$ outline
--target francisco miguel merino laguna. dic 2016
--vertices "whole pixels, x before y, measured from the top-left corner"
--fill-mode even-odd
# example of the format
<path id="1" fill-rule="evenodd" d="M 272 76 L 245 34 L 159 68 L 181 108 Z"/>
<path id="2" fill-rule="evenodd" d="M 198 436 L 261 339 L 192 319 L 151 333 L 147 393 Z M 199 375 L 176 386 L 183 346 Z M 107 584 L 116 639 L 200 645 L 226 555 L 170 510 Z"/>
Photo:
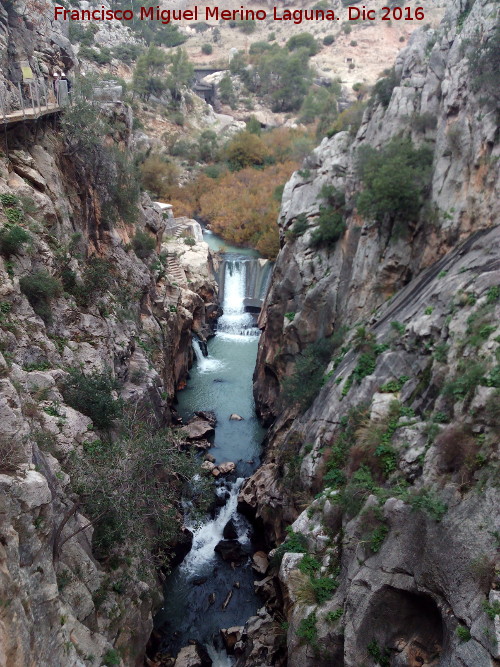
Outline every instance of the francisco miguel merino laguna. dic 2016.
<path id="1" fill-rule="evenodd" d="M 221 20 L 233 21 L 238 20 L 253 20 L 262 21 L 269 18 L 269 13 L 263 9 L 246 9 L 242 6 L 238 9 L 228 10 L 217 6 L 209 7 L 201 7 L 195 6 L 190 9 L 163 9 L 159 6 L 143 6 L 135 10 L 113 10 L 102 6 L 99 8 L 82 10 L 76 9 L 67 9 L 61 6 L 54 6 L 54 19 L 58 19 L 78 21 L 131 21 L 135 19 L 157 21 L 165 25 L 176 21 Z M 271 19 L 277 21 L 293 21 L 296 25 L 306 21 L 338 21 L 342 20 L 355 21 L 361 20 L 374 21 L 377 17 L 376 10 L 358 6 L 347 6 L 342 13 L 329 9 L 296 9 L 292 10 L 280 7 L 272 7 Z M 425 18 L 423 7 L 399 7 L 382 7 L 380 13 L 380 20 L 384 21 L 397 20 L 411 21 L 415 20 L 420 21 Z"/>

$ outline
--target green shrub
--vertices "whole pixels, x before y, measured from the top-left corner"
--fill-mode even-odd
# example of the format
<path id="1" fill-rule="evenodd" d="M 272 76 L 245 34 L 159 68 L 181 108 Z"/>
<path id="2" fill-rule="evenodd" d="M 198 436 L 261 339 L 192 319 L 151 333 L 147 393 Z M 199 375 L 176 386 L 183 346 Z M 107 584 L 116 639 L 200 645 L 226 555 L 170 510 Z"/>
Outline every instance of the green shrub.
<path id="1" fill-rule="evenodd" d="M 469 629 L 465 626 L 458 626 L 455 631 L 457 636 L 460 640 L 462 642 L 466 642 L 470 640 L 471 638 L 471 634 Z"/>
<path id="2" fill-rule="evenodd" d="M 391 99 L 393 90 L 399 83 L 394 68 L 384 71 L 384 76 L 375 83 L 373 90 L 374 94 L 377 99 L 384 107 L 388 107 Z"/>
<path id="3" fill-rule="evenodd" d="M 79 51 L 79 57 L 86 59 L 101 65 L 109 64 L 112 59 L 112 51 L 107 47 L 103 47 L 99 49 L 90 46 L 82 45 Z"/>
<path id="4" fill-rule="evenodd" d="M 490 301 L 479 308 L 467 318 L 467 335 L 466 344 L 476 347 L 480 347 L 496 329 L 496 325 L 488 323 L 491 321 L 493 311 L 493 302 Z"/>
<path id="5" fill-rule="evenodd" d="M 128 43 L 121 43 L 113 48 L 113 57 L 129 65 L 136 61 L 139 56 L 141 55 L 144 50 L 142 46 L 136 44 Z"/>
<path id="6" fill-rule="evenodd" d="M 306 214 L 299 214 L 291 227 L 288 231 L 288 235 L 293 239 L 295 239 L 304 234 L 308 227 L 308 220 Z"/>
<path id="7" fill-rule="evenodd" d="M 445 343 L 440 343 L 435 346 L 433 355 L 436 360 L 441 363 L 447 363 L 447 358 L 449 347 L 449 345 Z"/>
<path id="8" fill-rule="evenodd" d="M 85 46 L 91 46 L 94 42 L 94 36 L 97 31 L 97 25 L 90 25 L 86 28 L 83 24 L 76 21 L 70 21 L 69 26 L 69 38 L 72 43 L 75 42 L 79 43 Z"/>
<path id="9" fill-rule="evenodd" d="M 256 31 L 256 23 L 254 19 L 244 20 L 242 19 L 237 22 L 237 27 L 245 34 L 250 34 Z"/>
<path id="10" fill-rule="evenodd" d="M 345 213 L 345 196 L 343 192 L 331 186 L 323 186 L 321 193 L 322 198 L 326 201 L 319 207 L 318 226 L 312 233 L 310 243 L 311 247 L 325 246 L 330 247 L 334 245 L 342 236 L 346 228 L 344 219 Z"/>
<path id="11" fill-rule="evenodd" d="M 490 619 L 490 620 L 494 621 L 497 616 L 500 616 L 500 601 L 494 601 L 491 605 L 486 599 L 482 604 L 482 608 Z"/>
<path id="12" fill-rule="evenodd" d="M 381 667 L 390 667 L 390 653 L 389 649 L 382 649 L 378 643 L 374 638 L 368 645 L 367 648 L 368 654 L 374 659 L 375 663 Z"/>
<path id="13" fill-rule="evenodd" d="M 34 311 L 38 315 L 47 323 L 51 323 L 51 309 L 50 304 L 52 299 L 60 295 L 62 291 L 62 287 L 60 282 L 45 270 L 36 270 L 30 274 L 21 278 L 19 282 L 21 291 L 27 298 Z"/>
<path id="14" fill-rule="evenodd" d="M 338 587 L 338 582 L 336 579 L 329 577 L 321 577 L 319 578 L 311 578 L 311 584 L 317 603 L 320 605 L 331 599 L 334 592 Z"/>
<path id="15" fill-rule="evenodd" d="M 342 607 L 337 609 L 329 612 L 325 615 L 325 620 L 329 623 L 333 623 L 340 619 L 343 615 L 343 611 Z"/>
<path id="16" fill-rule="evenodd" d="M 330 129 L 326 132 L 326 136 L 330 138 L 340 131 L 349 131 L 351 136 L 356 136 L 357 133 L 361 125 L 367 103 L 359 100 L 340 113 L 338 117 L 333 124 Z"/>
<path id="17" fill-rule="evenodd" d="M 410 378 L 407 376 L 402 376 L 397 380 L 392 380 L 386 383 L 380 387 L 379 391 L 383 393 L 394 393 L 399 391 Z"/>
<path id="18" fill-rule="evenodd" d="M 156 239 L 145 231 L 138 229 L 132 241 L 132 246 L 136 255 L 141 259 L 145 259 L 150 256 L 153 251 L 156 247 Z"/>
<path id="19" fill-rule="evenodd" d="M 288 539 L 276 548 L 271 561 L 271 565 L 274 567 L 279 567 L 285 553 L 301 553 L 306 554 L 308 550 L 307 547 L 307 539 L 302 533 L 294 532 L 292 528 L 287 527 Z"/>
<path id="20" fill-rule="evenodd" d="M 4 209 L 4 213 L 6 216 L 9 223 L 13 225 L 22 221 L 24 217 L 23 212 L 19 208 L 9 207 Z"/>
<path id="21" fill-rule="evenodd" d="M 102 657 L 102 664 L 108 667 L 113 667 L 120 664 L 121 660 L 120 654 L 114 649 L 109 649 Z"/>
<path id="22" fill-rule="evenodd" d="M 326 35 L 323 39 L 323 44 L 326 46 L 328 46 L 334 43 L 335 41 L 335 37 L 332 35 Z"/>
<path id="23" fill-rule="evenodd" d="M 463 360 L 458 364 L 457 374 L 453 379 L 446 382 L 443 387 L 442 392 L 445 396 L 450 396 L 456 400 L 468 399 L 471 398 L 476 388 L 481 382 L 485 373 L 485 367 L 481 362 L 477 362 L 470 360 Z"/>
<path id="24" fill-rule="evenodd" d="M 424 132 L 429 129 L 436 129 L 437 125 L 437 117 L 434 113 L 427 112 L 423 114 L 417 114 L 413 115 L 411 120 L 413 128 L 417 131 Z"/>
<path id="25" fill-rule="evenodd" d="M 447 505 L 440 500 L 434 493 L 427 489 L 422 489 L 415 494 L 403 495 L 403 500 L 411 505 L 413 509 L 422 511 L 434 520 L 439 522 L 445 514 L 447 510 Z"/>
<path id="26" fill-rule="evenodd" d="M 307 617 L 301 620 L 298 628 L 296 632 L 297 636 L 306 643 L 315 648 L 317 647 L 318 632 L 317 627 L 317 618 L 315 612 L 311 612 Z"/>
<path id="27" fill-rule="evenodd" d="M 73 408 L 91 418 L 95 426 L 100 429 L 105 429 L 110 427 L 121 412 L 121 401 L 113 398 L 112 392 L 118 388 L 118 382 L 112 378 L 110 371 L 100 372 L 96 371 L 86 375 L 79 369 L 74 368 L 69 370 L 69 376 L 63 389 L 63 395 L 66 402 Z"/>
<path id="28" fill-rule="evenodd" d="M 25 243 L 30 239 L 30 235 L 21 227 L 17 225 L 4 227 L 0 232 L 0 253 L 9 258 L 13 255 L 17 254 L 23 245 Z"/>
<path id="29" fill-rule="evenodd" d="M 381 524 L 373 530 L 370 536 L 369 543 L 369 547 L 374 554 L 379 552 L 384 541 L 389 532 L 389 527 L 385 524 Z"/>
<path id="30" fill-rule="evenodd" d="M 236 97 L 233 86 L 232 81 L 230 76 L 226 73 L 222 78 L 219 83 L 219 97 L 222 103 L 229 104 L 232 108 L 236 103 Z"/>
<path id="31" fill-rule="evenodd" d="M 309 33 L 300 33 L 292 36 L 286 43 L 286 47 L 289 51 L 293 51 L 299 49 L 306 49 L 309 55 L 313 56 L 319 51 L 319 47 L 317 42 L 313 35 Z"/>
<path id="32" fill-rule="evenodd" d="M 500 365 L 496 365 L 490 372 L 486 377 L 482 378 L 481 384 L 489 387 L 500 388 Z"/>
<path id="33" fill-rule="evenodd" d="M 493 33 L 486 43 L 479 39 L 471 52 L 469 56 L 469 66 L 472 76 L 471 81 L 473 90 L 481 93 L 485 95 L 485 99 L 492 104 L 500 98 L 500 72 L 498 66 L 500 59 L 500 26 L 497 25 Z"/>
<path id="34" fill-rule="evenodd" d="M 89 259 L 84 268 L 81 283 L 77 283 L 76 279 L 76 275 L 71 275 L 73 272 L 67 269 L 63 269 L 62 274 L 65 290 L 74 296 L 79 306 L 85 308 L 94 302 L 108 290 L 112 283 L 113 279 L 111 271 L 112 265 L 110 261 L 104 258 L 93 257 Z"/>
<path id="35" fill-rule="evenodd" d="M 315 557 L 310 555 L 306 553 L 301 560 L 297 568 L 304 574 L 312 576 L 316 574 L 321 568 L 321 564 Z"/>
<path id="36" fill-rule="evenodd" d="M 358 171 L 365 187 L 357 199 L 358 211 L 364 216 L 373 218 L 380 222 L 387 218 L 398 223 L 416 221 L 424 200 L 430 181 L 433 154 L 432 149 L 427 146 L 416 148 L 410 140 L 395 138 L 378 151 L 369 146 L 359 150 L 358 159 Z"/>
<path id="37" fill-rule="evenodd" d="M 197 22 L 191 24 L 191 27 L 194 28 L 197 33 L 203 33 L 210 29 L 211 25 L 205 22 Z"/>
<path id="38" fill-rule="evenodd" d="M 323 380 L 324 370 L 331 358 L 333 347 L 332 342 L 328 339 L 321 339 L 314 343 L 310 344 L 298 358 L 292 375 L 283 381 L 283 399 L 288 405 L 297 404 L 303 410 L 307 409 L 311 404 L 323 384 Z"/>
<path id="39" fill-rule="evenodd" d="M 487 294 L 487 303 L 489 304 L 493 304 L 497 302 L 500 298 L 500 286 L 496 285 L 489 288 Z"/>
<path id="40" fill-rule="evenodd" d="M 185 238 L 184 239 L 184 244 L 192 247 L 192 246 L 196 245 L 196 241 L 193 237 L 189 236 Z"/>
<path id="41" fill-rule="evenodd" d="M 0 203 L 1 203 L 3 207 L 18 207 L 20 202 L 18 197 L 17 196 L 10 193 L 0 194 Z"/>
<path id="42" fill-rule="evenodd" d="M 131 420 L 126 420 L 111 440 L 95 440 L 84 445 L 83 450 L 71 456 L 69 462 L 73 489 L 81 498 L 86 516 L 90 517 L 96 527 L 92 539 L 95 553 L 98 558 L 108 558 L 115 547 L 127 537 L 128 541 L 127 551 L 133 548 L 133 553 L 143 558 L 148 550 L 160 567 L 168 565 L 168 550 L 182 541 L 180 497 L 186 497 L 192 502 L 193 513 L 206 511 L 213 498 L 208 492 L 212 488 L 208 476 L 201 478 L 194 489 L 187 489 L 188 483 L 199 470 L 199 461 L 189 452 L 181 451 L 176 433 L 164 428 L 154 432 L 150 424 L 144 424 Z"/>
<path id="43" fill-rule="evenodd" d="M 213 53 L 213 47 L 212 45 L 208 43 L 204 43 L 201 48 L 202 53 L 205 55 L 209 55 Z"/>

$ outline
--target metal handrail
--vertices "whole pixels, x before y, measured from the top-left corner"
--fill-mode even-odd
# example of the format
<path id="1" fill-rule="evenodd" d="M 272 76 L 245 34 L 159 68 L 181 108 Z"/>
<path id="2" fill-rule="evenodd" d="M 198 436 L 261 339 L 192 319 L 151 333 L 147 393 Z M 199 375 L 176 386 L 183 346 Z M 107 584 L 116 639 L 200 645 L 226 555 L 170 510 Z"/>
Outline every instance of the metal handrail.
<path id="1" fill-rule="evenodd" d="M 9 89 L 3 85 L 0 94 L 0 123 L 5 124 L 19 120 L 36 119 L 43 115 L 56 112 L 71 101 L 66 82 L 59 82 L 59 90 L 54 92 L 54 102 L 49 102 L 49 87 L 44 79 L 32 79 L 16 85 Z"/>
<path id="2" fill-rule="evenodd" d="M 76 96 L 82 95 L 83 90 L 70 90 L 66 80 L 58 80 L 54 90 L 51 83 L 45 79 L 37 71 L 37 76 L 22 83 L 10 84 L 10 88 L 0 82 L 0 124 L 6 125 L 20 121 L 35 120 L 44 115 L 55 113 L 74 102 Z M 120 89 L 118 93 L 112 90 L 113 86 L 109 86 L 109 82 L 103 81 L 96 85 L 91 92 L 83 93 L 85 98 L 89 99 L 92 103 L 107 101 L 114 102 L 121 99 L 121 87 L 118 83 L 114 86 Z M 49 102 L 52 89 L 53 93 L 53 102 Z M 106 91 L 109 87 L 111 92 Z"/>

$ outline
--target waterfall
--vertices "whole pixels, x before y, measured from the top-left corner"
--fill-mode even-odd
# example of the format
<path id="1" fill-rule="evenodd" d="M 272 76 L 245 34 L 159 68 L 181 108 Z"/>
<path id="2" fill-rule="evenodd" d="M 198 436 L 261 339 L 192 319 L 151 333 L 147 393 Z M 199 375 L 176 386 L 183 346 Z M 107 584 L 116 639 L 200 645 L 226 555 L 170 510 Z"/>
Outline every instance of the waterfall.
<path id="1" fill-rule="evenodd" d="M 222 279 L 221 288 L 223 295 L 223 314 L 218 323 L 218 331 L 228 334 L 237 335 L 259 335 L 259 331 L 254 325 L 254 319 L 251 314 L 245 311 L 245 303 L 248 298 L 248 289 L 250 284 L 255 288 L 258 284 L 260 290 L 262 286 L 256 278 L 258 274 L 253 268 L 258 260 L 250 259 L 230 258 L 226 257 L 221 268 Z"/>
<path id="2" fill-rule="evenodd" d="M 259 602 L 254 589 L 255 574 L 251 566 L 252 540 L 252 527 L 248 520 L 238 512 L 238 495 L 245 477 L 252 474 L 258 464 L 264 432 L 256 417 L 251 389 L 252 375 L 257 349 L 257 334 L 261 333 L 255 326 L 255 314 L 260 309 L 270 273 L 270 263 L 237 253 L 237 248 L 221 262 L 219 279 L 220 293 L 224 314 L 219 320 L 216 336 L 209 341 L 207 348 L 203 349 L 203 342 L 194 336 L 192 342 L 195 361 L 188 387 L 178 395 L 178 413 L 185 420 L 189 420 L 194 412 L 201 410 L 213 411 L 217 418 L 211 454 L 215 465 L 232 460 L 236 465 L 236 473 L 218 478 L 215 491 L 218 496 L 215 512 L 201 518 L 194 509 L 189 495 L 183 502 L 185 525 L 193 535 L 192 547 L 181 564 L 174 569 L 166 580 L 164 606 L 155 619 L 155 624 L 162 637 L 160 652 L 173 656 L 193 639 L 204 645 L 216 667 L 229 667 L 235 660 L 227 655 L 220 637 L 220 628 L 242 625 L 257 612 Z M 220 549 L 234 548 L 243 562 L 236 567 L 222 557 Z M 200 475 L 190 480 L 195 497 Z M 232 412 L 241 415 L 242 421 L 229 419 Z M 225 538 L 223 529 L 231 522 Z"/>
<path id="3" fill-rule="evenodd" d="M 203 373 L 214 371 L 219 369 L 223 366 L 223 362 L 219 360 L 209 356 L 205 357 L 202 350 L 199 339 L 193 336 L 192 342 L 193 350 L 194 350 L 199 370 Z"/>
<path id="4" fill-rule="evenodd" d="M 239 478 L 228 487 L 224 486 L 218 487 L 219 491 L 224 494 L 229 490 L 229 497 L 225 505 L 219 510 L 214 519 L 208 521 L 200 525 L 190 525 L 186 520 L 186 525 L 193 533 L 193 543 L 190 551 L 180 566 L 182 570 L 191 575 L 197 574 L 200 568 L 205 568 L 207 563 L 216 559 L 215 547 L 223 538 L 223 529 L 231 518 L 235 522 L 237 529 L 239 542 L 243 544 L 248 543 L 249 526 L 245 518 L 237 513 L 238 493 L 245 478 Z"/>

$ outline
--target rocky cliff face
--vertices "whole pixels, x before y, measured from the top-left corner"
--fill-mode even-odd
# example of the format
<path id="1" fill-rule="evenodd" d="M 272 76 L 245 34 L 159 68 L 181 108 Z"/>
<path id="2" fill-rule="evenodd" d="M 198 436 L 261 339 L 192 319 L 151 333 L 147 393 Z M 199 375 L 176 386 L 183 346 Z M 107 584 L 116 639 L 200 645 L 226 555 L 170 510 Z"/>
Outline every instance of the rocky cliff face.
<path id="1" fill-rule="evenodd" d="M 469 11 L 466 2 L 454 4 L 439 31 L 420 31 L 413 36 L 410 45 L 400 55 L 395 66 L 395 86 L 387 105 L 374 103 L 366 109 L 361 127 L 354 139 L 346 131 L 324 140 L 300 171 L 295 173 L 285 188 L 280 221 L 283 241 L 299 216 L 306 215 L 310 226 L 308 232 L 294 241 L 284 243 L 275 270 L 273 284 L 261 320 L 263 331 L 255 387 L 258 403 L 265 418 L 277 416 L 278 381 L 286 374 L 295 356 L 307 344 L 331 333 L 338 324 L 352 324 L 364 318 L 423 268 L 430 265 L 475 230 L 492 226 L 498 218 L 498 117 L 494 99 L 485 100 L 482 91 L 473 89 L 468 48 L 480 39 L 484 43 L 494 33 L 496 22 L 495 6 L 490 2 L 476 2 Z M 404 236 L 396 239 L 390 224 L 378 224 L 362 219 L 355 208 L 355 199 L 361 187 L 356 167 L 360 147 L 368 145 L 378 148 L 400 134 L 433 149 L 432 182 L 428 204 L 418 223 L 410 225 Z M 321 193 L 323 185 L 332 185 L 346 193 L 347 231 L 333 250 L 311 249 L 310 242 L 322 201 Z M 292 323 L 282 317 L 286 312 L 296 313 Z"/>
<path id="2" fill-rule="evenodd" d="M 210 336 L 210 320 L 218 315 L 217 289 L 212 270 L 214 261 L 206 244 L 198 242 L 192 247 L 164 233 L 168 221 L 146 195 L 134 207 L 133 224 L 113 215 L 103 194 L 114 180 L 116 163 L 108 162 L 104 185 L 81 156 L 70 151 L 60 136 L 60 125 L 38 124 L 10 127 L 0 160 L 0 417 L 0 665 L 36 665 L 142 664 L 144 649 L 152 628 L 152 613 L 160 602 L 160 586 L 147 554 L 98 561 L 92 549 L 92 526 L 84 515 L 67 469 L 100 434 L 90 418 L 69 406 L 62 394 L 68 368 L 80 368 L 85 374 L 108 373 L 116 389 L 114 395 L 134 410 L 136 415 L 158 426 L 172 423 L 171 403 L 176 389 L 184 384 L 192 358 L 191 336 Z M 114 129 L 103 142 L 126 154 L 131 138 L 131 114 L 126 105 L 104 105 L 100 110 Z M 120 182 L 117 195 L 126 198 L 130 182 Z"/>
<path id="3" fill-rule="evenodd" d="M 283 243 L 261 319 L 262 333 L 254 386 L 258 409 L 271 426 L 265 463 L 241 490 L 240 503 L 263 522 L 272 540 L 282 542 L 287 525 L 293 524 L 288 540 L 278 549 L 279 579 L 287 622 L 288 665 L 459 665 L 493 667 L 498 661 L 498 496 L 494 480 L 498 473 L 498 323 L 500 293 L 498 211 L 498 106 L 474 83 L 473 51 L 498 39 L 497 12 L 492 2 L 455 3 L 438 31 L 416 32 L 396 63 L 393 91 L 383 103 L 370 104 L 355 138 L 345 131 L 325 140 L 286 185 L 280 219 Z M 365 187 L 356 164 L 364 146 L 383 148 L 398 134 L 432 150 L 431 182 L 418 218 L 398 232 L 388 215 L 376 221 L 359 214 L 357 195 Z M 333 246 L 312 244 L 325 205 L 324 184 L 344 193 L 345 230 Z M 316 397 L 299 406 L 301 385 L 306 388 L 316 367 L 309 362 L 325 338 L 331 345 Z M 283 394 L 289 378 L 295 381 L 295 395 Z"/>

